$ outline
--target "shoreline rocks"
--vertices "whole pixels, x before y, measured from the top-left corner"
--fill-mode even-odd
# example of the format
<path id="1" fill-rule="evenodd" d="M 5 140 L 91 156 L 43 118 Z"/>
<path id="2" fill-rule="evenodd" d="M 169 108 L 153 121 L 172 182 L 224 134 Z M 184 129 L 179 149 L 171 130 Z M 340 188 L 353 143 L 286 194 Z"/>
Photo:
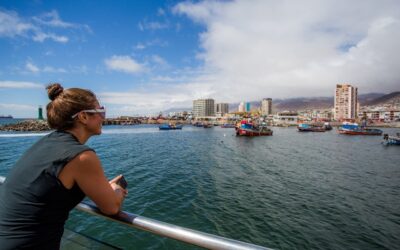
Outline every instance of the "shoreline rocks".
<path id="1" fill-rule="evenodd" d="M 48 125 L 47 121 L 43 120 L 27 120 L 13 124 L 9 124 L 0 126 L 0 131 L 14 131 L 33 132 L 50 131 L 51 129 Z"/>

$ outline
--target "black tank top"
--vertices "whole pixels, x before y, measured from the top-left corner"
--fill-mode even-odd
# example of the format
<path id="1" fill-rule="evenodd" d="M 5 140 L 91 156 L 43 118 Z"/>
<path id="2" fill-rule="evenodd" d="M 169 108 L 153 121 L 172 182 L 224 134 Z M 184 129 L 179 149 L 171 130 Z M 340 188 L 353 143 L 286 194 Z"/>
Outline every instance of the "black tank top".
<path id="1" fill-rule="evenodd" d="M 0 249 L 59 249 L 61 239 L 64 229 L 64 224 L 68 217 L 70 211 L 83 199 L 85 195 L 76 184 L 70 189 L 66 189 L 58 178 L 58 176 L 63 167 L 75 157 L 84 151 L 93 150 L 87 146 L 82 144 L 70 133 L 59 131 L 55 131 L 42 138 L 23 154 L 9 173 L 3 185 L 0 185 Z"/>

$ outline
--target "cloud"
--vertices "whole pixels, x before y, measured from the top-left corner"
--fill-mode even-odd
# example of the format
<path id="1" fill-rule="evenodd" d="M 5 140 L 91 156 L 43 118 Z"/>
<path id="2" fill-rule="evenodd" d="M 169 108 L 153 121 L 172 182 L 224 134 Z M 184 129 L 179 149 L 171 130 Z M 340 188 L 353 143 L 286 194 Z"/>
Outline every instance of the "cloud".
<path id="1" fill-rule="evenodd" d="M 144 66 L 145 65 L 140 64 L 130 57 L 128 56 L 119 56 L 115 55 L 110 58 L 104 60 L 105 63 L 108 69 L 132 74 L 144 72 L 146 70 Z"/>
<path id="2" fill-rule="evenodd" d="M 36 29 L 32 24 L 23 21 L 19 18 L 17 13 L 13 11 L 4 11 L 0 10 L 0 36 L 10 37 L 21 36 L 25 35 L 28 31 L 31 31 Z"/>
<path id="3" fill-rule="evenodd" d="M 61 20 L 57 11 L 53 10 L 53 11 L 46 13 L 38 17 L 33 17 L 33 20 L 42 25 L 50 26 L 53 27 L 70 28 L 77 27 L 78 25 L 71 23 L 65 22 Z"/>
<path id="4" fill-rule="evenodd" d="M 39 84 L 31 82 L 19 81 L 0 81 L 0 89 L 3 88 L 22 89 L 28 89 L 43 88 L 44 90 L 44 85 Z"/>
<path id="5" fill-rule="evenodd" d="M 166 29 L 170 27 L 170 24 L 167 22 L 164 23 L 160 22 L 153 22 L 141 21 L 143 22 L 139 22 L 138 26 L 139 30 L 143 31 L 148 30 L 157 30 Z"/>
<path id="6" fill-rule="evenodd" d="M 38 73 L 40 70 L 37 66 L 30 62 L 27 62 L 26 65 L 26 69 L 31 72 L 36 73 Z"/>
<path id="7" fill-rule="evenodd" d="M 48 39 L 56 42 L 63 43 L 67 43 L 69 40 L 68 36 L 55 34 L 54 29 L 83 29 L 91 33 L 90 27 L 86 25 L 76 24 L 65 22 L 61 20 L 57 11 L 53 10 L 38 17 L 34 17 L 26 19 L 19 17 L 18 13 L 14 11 L 0 10 L 0 37 L 9 37 L 13 38 L 18 37 L 30 38 L 34 41 L 39 42 L 43 42 Z"/>
<path id="8" fill-rule="evenodd" d="M 388 92 L 397 90 L 400 79 L 400 58 L 397 54 L 400 49 L 400 3 L 396 1 L 321 1 L 307 1 L 297 2 L 256 0 L 252 1 L 237 0 L 239 1 L 217 1 L 183 2 L 176 5 L 173 9 L 173 13 L 186 16 L 194 22 L 203 26 L 204 30 L 199 37 L 199 45 L 201 49 L 197 56 L 203 63 L 204 72 L 192 78 L 187 84 L 196 83 L 206 93 L 212 92 L 215 99 L 232 102 L 242 100 L 259 100 L 264 97 L 331 96 L 337 83 L 349 82 L 358 87 L 360 92 Z"/>
<path id="9" fill-rule="evenodd" d="M 36 65 L 32 62 L 28 61 L 25 66 L 25 69 L 30 73 L 38 73 L 42 72 L 49 73 L 68 73 L 66 72 L 68 71 L 63 68 L 55 68 L 51 66 L 45 66 L 41 69 L 40 67 Z M 78 72 L 76 69 L 74 72 Z M 28 73 L 26 72 L 21 72 L 24 73 Z M 82 72 L 83 71 L 79 71 L 80 72 Z"/>
<path id="10" fill-rule="evenodd" d="M 66 43 L 69 41 L 68 37 L 64 36 L 58 36 L 52 33 L 48 33 L 38 32 L 32 37 L 33 40 L 38 42 L 42 42 L 47 39 L 51 39 L 56 42 L 65 43 Z"/>

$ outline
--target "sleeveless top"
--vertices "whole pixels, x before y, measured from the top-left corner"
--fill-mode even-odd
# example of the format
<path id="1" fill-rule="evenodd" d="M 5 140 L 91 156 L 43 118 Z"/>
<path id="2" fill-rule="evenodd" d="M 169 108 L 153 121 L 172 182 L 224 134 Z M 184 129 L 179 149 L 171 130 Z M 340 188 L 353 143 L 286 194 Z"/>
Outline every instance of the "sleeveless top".
<path id="1" fill-rule="evenodd" d="M 3 185 L 0 185 L 0 249 L 59 249 L 60 245 L 60 241 L 64 230 L 64 224 L 68 217 L 69 213 L 85 196 L 76 183 L 70 190 L 64 187 L 58 176 L 63 167 L 75 157 L 84 151 L 93 150 L 87 146 L 82 144 L 71 133 L 60 131 L 55 131 L 42 138 L 23 154 L 9 173 Z"/>

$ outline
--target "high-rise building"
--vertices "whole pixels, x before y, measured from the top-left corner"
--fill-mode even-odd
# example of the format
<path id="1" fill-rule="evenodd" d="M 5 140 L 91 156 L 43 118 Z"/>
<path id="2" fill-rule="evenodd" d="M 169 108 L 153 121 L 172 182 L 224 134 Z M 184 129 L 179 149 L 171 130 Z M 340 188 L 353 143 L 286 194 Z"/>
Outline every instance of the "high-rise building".
<path id="1" fill-rule="evenodd" d="M 219 103 L 215 105 L 215 113 L 218 114 L 223 115 L 227 113 L 229 113 L 229 104 L 227 103 Z"/>
<path id="2" fill-rule="evenodd" d="M 334 116 L 335 120 L 352 119 L 357 118 L 358 110 L 358 88 L 354 87 L 349 84 L 337 84 L 336 86 L 334 102 Z"/>
<path id="3" fill-rule="evenodd" d="M 193 101 L 193 115 L 194 117 L 198 117 L 215 116 L 215 110 L 214 99 L 199 99 Z"/>
<path id="4" fill-rule="evenodd" d="M 246 112 L 250 112 L 251 110 L 251 103 L 250 102 L 246 102 L 245 105 L 245 110 Z"/>
<path id="5" fill-rule="evenodd" d="M 261 115 L 263 116 L 267 116 L 271 114 L 272 114 L 272 99 L 270 98 L 264 98 L 261 102 Z"/>
<path id="6" fill-rule="evenodd" d="M 245 112 L 245 103 L 243 102 L 241 102 L 238 107 L 238 112 Z"/>

